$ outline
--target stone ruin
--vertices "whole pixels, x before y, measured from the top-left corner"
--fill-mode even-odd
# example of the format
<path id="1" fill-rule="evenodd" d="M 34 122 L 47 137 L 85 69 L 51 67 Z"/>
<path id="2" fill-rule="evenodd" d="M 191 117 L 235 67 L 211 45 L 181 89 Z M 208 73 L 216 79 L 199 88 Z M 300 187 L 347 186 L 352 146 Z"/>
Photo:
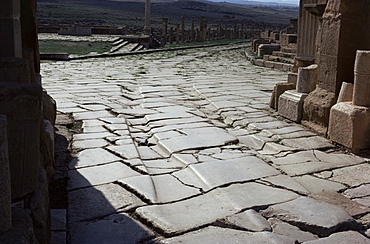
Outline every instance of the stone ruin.
<path id="1" fill-rule="evenodd" d="M 0 243 L 50 243 L 50 228 L 48 184 L 48 178 L 53 174 L 54 150 L 54 132 L 53 128 L 56 114 L 56 105 L 52 98 L 43 91 L 41 83 L 39 55 L 36 20 L 36 0 L 8 0 L 3 2 L 0 11 L 0 67 L 0 188 Z"/>
<path id="2" fill-rule="evenodd" d="M 276 85 L 272 99 L 271 107 L 277 109 L 280 115 L 296 122 L 300 122 L 318 133 L 329 137 L 332 141 L 356 151 L 370 148 L 370 115 L 369 111 L 370 103 L 370 60 L 370 34 L 367 29 L 370 18 L 370 2 L 365 0 L 356 1 L 356 5 L 351 0 L 300 0 L 300 8 L 298 34 L 297 54 L 292 71 L 288 76 L 288 82 Z"/>

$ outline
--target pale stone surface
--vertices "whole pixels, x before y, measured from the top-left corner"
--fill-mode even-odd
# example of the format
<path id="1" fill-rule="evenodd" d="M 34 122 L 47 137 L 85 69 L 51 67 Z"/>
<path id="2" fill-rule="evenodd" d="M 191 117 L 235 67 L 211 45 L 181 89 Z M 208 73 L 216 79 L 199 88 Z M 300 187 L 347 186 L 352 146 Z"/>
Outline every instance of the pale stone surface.
<path id="1" fill-rule="evenodd" d="M 136 147 L 132 144 L 122 144 L 124 145 L 114 146 L 108 146 L 107 149 L 117 154 L 126 159 L 130 159 L 139 158 L 139 155 Z"/>
<path id="2" fill-rule="evenodd" d="M 289 189 L 302 194 L 306 194 L 306 195 L 310 193 L 310 191 L 308 190 L 301 184 L 293 178 L 289 176 L 281 174 L 281 175 L 274 176 L 261 179 L 263 182 L 267 182 L 271 184 L 273 186 L 279 186 L 284 188 Z"/>
<path id="3" fill-rule="evenodd" d="M 117 211 L 126 210 L 145 205 L 140 199 L 120 186 L 119 185 L 110 183 L 98 186 L 84 188 L 68 192 L 68 222 L 73 223 L 79 221 L 89 220 L 95 218 L 106 216 L 114 213 Z"/>
<path id="4" fill-rule="evenodd" d="M 302 119 L 303 111 L 303 104 L 304 100 L 307 96 L 307 94 L 299 93 L 295 91 L 285 91 L 279 98 L 279 106 L 278 104 L 279 110 L 278 108 L 279 115 L 296 122 L 300 123 Z"/>
<path id="5" fill-rule="evenodd" d="M 298 228 L 298 227 L 294 226 L 275 218 L 271 218 L 267 220 L 270 225 L 271 225 L 273 233 L 280 234 L 280 235 L 288 237 L 297 241 L 300 243 L 307 241 L 319 239 L 317 238 L 319 237 L 309 232 L 303 231 Z"/>
<path id="6" fill-rule="evenodd" d="M 271 227 L 268 221 L 254 210 L 251 209 L 234 215 L 229 216 L 219 221 L 223 222 L 228 225 L 236 226 L 243 229 L 255 232 L 267 231 L 271 231 Z"/>
<path id="7" fill-rule="evenodd" d="M 364 183 L 370 183 L 370 174 L 368 173 L 370 169 L 370 165 L 368 164 L 359 164 L 361 165 L 357 165 L 339 169 L 337 169 L 333 171 L 333 176 L 329 179 L 331 180 L 343 183 L 352 186 L 350 187 L 358 186 Z"/>
<path id="8" fill-rule="evenodd" d="M 183 182 L 189 185 L 192 185 L 207 191 L 216 187 L 236 182 L 243 182 L 268 176 L 277 175 L 281 173 L 258 158 L 251 156 L 241 158 L 219 161 L 214 161 L 189 165 L 186 169 L 173 173 L 174 176 L 178 178 Z"/>
<path id="9" fill-rule="evenodd" d="M 335 147 L 333 145 L 329 143 L 329 141 L 323 138 L 318 136 L 314 136 L 314 137 L 305 138 L 293 139 L 285 139 L 281 141 L 282 144 L 295 148 L 303 150 L 316 149 L 326 149 Z"/>
<path id="10" fill-rule="evenodd" d="M 73 147 L 77 149 L 83 149 L 94 148 L 98 148 L 106 146 L 109 144 L 106 140 L 102 139 L 92 139 L 90 140 L 82 140 L 74 141 L 73 143 Z"/>
<path id="11" fill-rule="evenodd" d="M 93 167 L 89 167 L 73 170 L 69 170 L 68 175 L 69 179 L 67 188 L 70 190 L 84 187 L 102 184 L 106 183 L 113 182 L 118 179 L 140 175 L 140 174 L 134 171 L 129 167 L 119 162 L 115 162 L 113 163 Z"/>
<path id="12" fill-rule="evenodd" d="M 326 180 L 317 178 L 313 176 L 309 175 L 306 175 L 302 176 L 294 177 L 294 179 L 298 182 L 304 187 L 311 193 L 317 193 L 329 191 L 337 191 L 342 190 L 346 188 L 346 186 L 339 183 Z"/>
<path id="13" fill-rule="evenodd" d="M 317 201 L 311 198 L 301 197 L 300 198 L 287 202 L 271 206 L 267 209 L 262 211 L 262 214 L 266 217 L 274 217 L 299 227 L 303 230 L 306 230 L 321 237 L 327 236 L 336 231 L 343 230 L 359 229 L 358 223 L 346 212 L 340 208 L 329 204 Z"/>
<path id="14" fill-rule="evenodd" d="M 272 121 L 274 122 L 258 123 L 252 123 L 248 125 L 248 129 L 255 129 L 259 130 L 268 129 L 275 129 L 284 127 L 288 126 L 288 124 L 284 122 L 278 121 Z"/>
<path id="15" fill-rule="evenodd" d="M 309 196 L 319 201 L 325 202 L 342 208 L 343 209 L 352 216 L 357 216 L 365 214 L 369 212 L 370 212 L 370 208 L 351 200 L 340 194 L 335 191 L 322 191 L 324 192 L 316 193 Z"/>
<path id="16" fill-rule="evenodd" d="M 270 141 L 271 139 L 264 137 L 256 135 L 248 135 L 246 136 L 239 136 L 237 137 L 239 141 L 239 142 L 244 144 L 248 147 L 252 149 L 259 150 L 261 150 L 267 141 Z"/>
<path id="17" fill-rule="evenodd" d="M 352 231 L 347 231 L 343 232 L 335 233 L 328 237 L 310 241 L 304 242 L 304 244 L 325 244 L 329 243 L 342 244 L 354 243 L 359 244 L 366 244 L 370 243 L 369 239 L 363 236 L 363 235 L 358 232 Z"/>
<path id="18" fill-rule="evenodd" d="M 99 165 L 108 163 L 121 160 L 122 159 L 118 157 L 101 148 L 95 148 L 93 149 L 87 149 L 80 152 L 74 157 L 72 159 L 69 164 L 69 168 L 79 168 L 83 167 Z"/>
<path id="19" fill-rule="evenodd" d="M 368 196 L 370 196 L 370 184 L 365 184 L 358 187 L 350 189 L 348 189 L 342 194 L 345 196 L 351 198 L 358 198 Z"/>
<path id="20" fill-rule="evenodd" d="M 236 213 L 243 209 L 250 208 L 254 206 L 263 206 L 290 200 L 298 197 L 298 195 L 288 191 L 277 189 L 254 183 L 232 185 L 225 188 L 220 188 L 203 195 L 179 202 L 165 205 L 148 206 L 139 208 L 135 211 L 139 216 L 152 224 L 157 228 L 168 234 L 180 233 L 200 226 L 214 222 L 216 220 Z M 242 192 L 245 194 L 240 194 Z"/>
<path id="21" fill-rule="evenodd" d="M 199 189 L 192 187 L 183 184 L 174 177 L 168 174 L 164 175 L 153 176 L 145 175 L 127 178 L 119 180 L 124 186 L 132 190 L 137 194 L 145 199 L 151 203 L 165 203 L 169 202 L 178 201 L 201 193 Z"/>
<path id="22" fill-rule="evenodd" d="M 102 139 L 111 136 L 115 136 L 115 135 L 109 132 L 102 132 L 104 133 L 99 133 L 77 134 L 74 135 L 73 138 L 74 141 L 82 140 L 95 139 Z"/>
<path id="23" fill-rule="evenodd" d="M 269 232 L 258 232 L 256 233 L 244 231 L 215 227 L 210 226 L 200 230 L 175 237 L 160 241 L 160 243 L 170 244 L 173 243 L 186 243 L 190 244 L 209 243 L 264 243 L 268 244 L 277 243 L 294 243 L 294 240 L 287 237 L 276 234 Z"/>
<path id="24" fill-rule="evenodd" d="M 115 214 L 95 221 L 85 222 L 78 222 L 70 226 L 71 231 L 69 235 L 71 244 L 106 243 L 122 243 L 123 240 L 128 243 L 137 243 L 144 239 L 146 239 L 154 236 L 154 233 L 139 222 L 133 219 L 127 214 L 122 213 L 120 214 Z"/>

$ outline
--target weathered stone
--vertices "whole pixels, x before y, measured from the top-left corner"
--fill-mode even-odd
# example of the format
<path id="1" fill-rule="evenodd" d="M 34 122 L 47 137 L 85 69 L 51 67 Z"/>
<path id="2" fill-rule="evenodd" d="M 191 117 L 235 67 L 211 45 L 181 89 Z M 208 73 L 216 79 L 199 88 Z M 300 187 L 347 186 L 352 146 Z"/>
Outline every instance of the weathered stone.
<path id="1" fill-rule="evenodd" d="M 42 97 L 42 90 L 41 86 L 34 84 L 20 84 L 12 82 L 0 82 L 0 114 L 6 115 L 8 120 L 7 134 L 8 138 L 8 144 L 11 179 L 11 187 L 12 199 L 21 197 L 36 190 L 37 186 L 38 171 L 38 167 L 40 163 L 40 132 Z"/>
<path id="2" fill-rule="evenodd" d="M 108 151 L 112 151 L 113 153 L 117 154 L 126 159 L 130 159 L 139 158 L 139 155 L 137 149 L 134 144 L 123 144 L 125 145 L 113 146 L 109 146 L 106 148 Z"/>
<path id="3" fill-rule="evenodd" d="M 140 199 L 120 186 L 116 184 L 111 183 L 102 185 L 75 190 L 68 193 L 68 222 L 73 223 L 79 221 L 83 221 L 110 215 L 118 211 L 127 210 L 135 208 L 139 206 L 145 205 Z"/>
<path id="4" fill-rule="evenodd" d="M 267 231 L 271 231 L 271 227 L 268 221 L 255 211 L 251 209 L 234 215 L 228 216 L 220 221 L 228 225 L 236 226 L 236 227 L 255 232 Z"/>
<path id="5" fill-rule="evenodd" d="M 348 213 L 352 216 L 357 216 L 365 214 L 369 212 L 370 212 L 370 208 L 361 204 L 357 203 L 354 201 L 352 201 L 339 193 L 335 191 L 324 191 L 322 192 L 316 193 L 309 196 L 319 201 L 325 202 L 342 208 Z"/>
<path id="6" fill-rule="evenodd" d="M 237 230 L 224 228 L 215 227 L 211 226 L 197 231 L 192 232 L 179 236 L 163 240 L 159 242 L 168 244 L 175 243 L 186 243 L 190 244 L 207 243 L 271 243 L 294 243 L 294 239 L 269 232 L 256 232 L 258 233 Z"/>
<path id="7" fill-rule="evenodd" d="M 111 215 L 102 219 L 86 222 L 79 222 L 72 224 L 70 228 L 71 230 L 69 235 L 71 244 L 90 243 L 122 243 L 123 241 L 127 243 L 138 243 L 141 241 L 154 237 L 154 233 L 139 222 L 135 220 L 128 215 L 124 213 L 117 214 Z"/>
<path id="8" fill-rule="evenodd" d="M 338 143 L 354 150 L 370 148 L 370 108 L 368 107 L 357 106 L 353 105 L 349 102 L 344 102 L 342 103 L 338 103 L 331 108 L 330 112 L 329 129 L 328 134 L 330 139 Z"/>
<path id="9" fill-rule="evenodd" d="M 303 93 L 307 94 L 314 90 L 316 86 L 317 80 L 318 66 L 316 64 L 306 67 L 299 67 L 298 70 L 298 78 L 296 91 L 299 93 Z"/>
<path id="10" fill-rule="evenodd" d="M 0 190 L 1 194 L 0 201 L 0 233 L 5 232 L 10 229 L 12 224 L 11 207 L 11 191 L 10 176 L 9 161 L 8 150 L 7 127 L 7 121 L 6 116 L 1 115 L 0 118 Z"/>
<path id="11" fill-rule="evenodd" d="M 91 139 L 89 140 L 83 140 L 73 141 L 73 148 L 78 149 L 86 149 L 97 148 L 104 147 L 110 144 L 105 140 L 103 139 Z"/>
<path id="12" fill-rule="evenodd" d="M 51 221 L 51 225 L 50 227 L 51 231 L 66 231 L 67 217 L 67 213 L 66 209 L 50 209 Z"/>
<path id="13" fill-rule="evenodd" d="M 281 173 L 258 158 L 251 156 L 233 159 L 222 161 L 214 161 L 190 165 L 185 169 L 172 174 L 186 184 L 202 188 L 205 192 L 216 187 L 232 183 L 248 181 L 264 177 L 281 174 Z"/>
<path id="14" fill-rule="evenodd" d="M 80 152 L 74 157 L 72 159 L 69 164 L 69 169 L 75 168 L 79 168 L 83 167 L 100 165 L 113 162 L 122 160 L 122 159 L 105 150 L 101 148 L 96 148 L 92 149 L 87 149 Z"/>
<path id="15" fill-rule="evenodd" d="M 289 176 L 280 174 L 282 175 L 280 175 L 274 176 L 261 179 L 261 181 L 270 183 L 273 186 L 279 186 L 299 193 L 308 195 L 311 192 L 306 189 L 306 188 L 293 178 Z"/>
<path id="16" fill-rule="evenodd" d="M 302 119 L 303 109 L 303 104 L 304 100 L 307 96 L 307 94 L 301 93 L 299 93 L 295 91 L 286 91 L 280 96 L 279 101 L 278 109 L 279 115 L 280 115 L 293 121 L 300 123 Z"/>
<path id="17" fill-rule="evenodd" d="M 344 193 L 343 192 L 344 196 L 351 198 L 359 198 L 361 197 L 370 196 L 370 184 L 365 184 L 358 187 L 349 189 L 347 189 Z"/>
<path id="18" fill-rule="evenodd" d="M 347 231 L 343 232 L 335 233 L 328 237 L 310 241 L 304 242 L 304 244 L 325 244 L 330 243 L 345 244 L 350 243 L 363 244 L 367 244 L 369 243 L 369 239 L 365 237 L 361 234 L 359 232 L 351 231 Z"/>
<path id="19" fill-rule="evenodd" d="M 370 63 L 370 52 L 368 51 L 361 50 L 357 50 L 356 55 L 356 57 L 354 69 L 354 78 L 353 101 L 353 105 L 358 106 L 370 107 L 370 99 L 368 95 L 368 91 L 370 90 L 370 76 L 368 71 L 368 67 Z"/>
<path id="20" fill-rule="evenodd" d="M 331 180 L 343 183 L 352 186 L 350 187 L 358 186 L 365 183 L 370 183 L 370 176 L 368 173 L 370 166 L 369 164 L 361 164 L 359 165 L 358 165 L 337 169 L 333 171 L 333 176 L 329 179 Z"/>
<path id="21" fill-rule="evenodd" d="M 145 175 L 127 178 L 119 180 L 119 182 L 139 195 L 151 203 L 165 203 L 182 200 L 201 193 L 199 189 L 182 184 L 181 182 L 171 175 L 165 174 L 167 175 L 163 175 L 153 176 Z M 176 189 L 175 191 L 172 189 Z"/>
<path id="22" fill-rule="evenodd" d="M 282 144 L 288 146 L 304 150 L 315 149 L 324 149 L 333 148 L 334 146 L 326 139 L 318 136 L 314 136 L 314 137 L 305 138 L 291 139 L 285 139 L 281 141 Z"/>
<path id="23" fill-rule="evenodd" d="M 237 137 L 239 141 L 239 142 L 244 144 L 248 147 L 252 149 L 259 150 L 261 150 L 267 141 L 270 141 L 271 139 L 256 135 L 249 135 L 245 136 L 239 136 Z"/>
<path id="24" fill-rule="evenodd" d="M 69 170 L 68 175 L 69 179 L 67 187 L 69 190 L 92 186 L 116 181 L 118 179 L 140 175 L 140 174 L 136 172 L 129 167 L 120 162 L 116 162 L 108 164 L 91 167 L 89 167 L 73 170 Z"/>
<path id="25" fill-rule="evenodd" d="M 344 102 L 351 102 L 353 98 L 353 84 L 351 83 L 343 82 L 341 87 L 340 94 L 339 92 L 337 103 Z"/>
<path id="26" fill-rule="evenodd" d="M 271 206 L 262 212 L 263 216 L 268 217 L 273 217 L 285 221 L 298 227 L 302 230 L 306 230 L 321 237 L 327 236 L 337 231 L 350 230 L 358 230 L 360 227 L 358 223 L 346 212 L 341 208 L 309 198 L 305 197 L 300 197 L 300 198 L 287 202 Z"/>
<path id="27" fill-rule="evenodd" d="M 309 175 L 306 175 L 302 176 L 294 177 L 294 179 L 298 182 L 304 187 L 311 193 L 317 193 L 324 192 L 337 191 L 342 190 L 346 188 L 346 186 L 339 183 L 326 180 L 317 178 L 313 176 Z"/>
<path id="28" fill-rule="evenodd" d="M 181 233 L 213 222 L 219 219 L 236 213 L 244 209 L 259 206 L 264 206 L 286 201 L 299 196 L 289 191 L 274 188 L 254 183 L 247 183 L 245 184 L 237 184 L 224 188 L 219 188 L 203 195 L 179 202 L 170 204 L 141 207 L 136 210 L 136 214 L 150 223 L 158 230 L 168 235 L 172 235 L 176 233 Z"/>
<path id="29" fill-rule="evenodd" d="M 50 121 L 53 126 L 55 125 L 56 115 L 56 101 L 49 95 L 44 91 L 43 90 L 42 97 L 42 104 L 43 108 L 42 109 L 43 115 L 43 119 L 46 120 Z"/>
<path id="30" fill-rule="evenodd" d="M 300 243 L 307 241 L 319 239 L 317 238 L 319 237 L 309 232 L 303 231 L 298 228 L 298 227 L 294 226 L 275 218 L 271 218 L 267 220 L 270 225 L 271 225 L 273 233 L 288 237 L 295 240 Z"/>

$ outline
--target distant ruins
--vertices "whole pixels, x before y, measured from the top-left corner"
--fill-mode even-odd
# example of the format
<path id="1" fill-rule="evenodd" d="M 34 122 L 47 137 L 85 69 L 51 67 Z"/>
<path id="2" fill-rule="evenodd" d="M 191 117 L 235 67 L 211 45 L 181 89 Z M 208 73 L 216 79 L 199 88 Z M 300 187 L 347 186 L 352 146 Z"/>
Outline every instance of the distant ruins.
<path id="1" fill-rule="evenodd" d="M 46 244 L 50 242 L 50 216 L 49 209 L 48 178 L 53 174 L 54 148 L 54 125 L 56 113 L 55 101 L 42 90 L 41 82 L 36 17 L 36 0 L 8 0 L 2 2 L 0 12 L 0 137 L 0 243 L 42 243 Z"/>
<path id="2" fill-rule="evenodd" d="M 370 34 L 366 29 L 370 20 L 370 2 L 365 0 L 357 1 L 355 5 L 351 0 L 301 0 L 298 30 L 297 55 L 294 60 L 294 65 L 288 77 L 288 82 L 277 84 L 273 94 L 271 106 L 278 110 L 279 114 L 293 121 L 300 122 L 320 134 L 327 136 L 333 141 L 355 151 L 370 148 L 370 102 L 369 98 L 370 90 Z M 257 46 L 262 48 L 264 44 Z"/>

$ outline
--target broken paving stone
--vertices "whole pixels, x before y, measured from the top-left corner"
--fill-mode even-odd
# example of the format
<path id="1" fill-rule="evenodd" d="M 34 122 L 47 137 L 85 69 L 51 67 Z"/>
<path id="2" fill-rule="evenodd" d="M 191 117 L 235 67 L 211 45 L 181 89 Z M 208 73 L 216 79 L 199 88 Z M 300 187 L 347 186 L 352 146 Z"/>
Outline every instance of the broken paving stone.
<path id="1" fill-rule="evenodd" d="M 328 237 L 310 241 L 305 242 L 302 244 L 326 244 L 330 243 L 341 244 L 347 244 L 351 243 L 362 244 L 369 244 L 370 240 L 358 232 L 352 231 L 344 231 L 346 232 L 341 232 L 335 233 L 331 235 Z"/>
<path id="2" fill-rule="evenodd" d="M 184 243 L 190 244 L 209 243 L 260 243 L 271 244 L 275 243 L 294 244 L 294 240 L 287 237 L 269 232 L 257 232 L 257 233 L 224 228 L 210 226 L 199 230 L 182 235 L 159 241 L 159 243 L 167 244 Z"/>
<path id="3" fill-rule="evenodd" d="M 370 208 L 364 205 L 358 203 L 349 199 L 337 192 L 333 191 L 326 191 L 324 192 L 316 193 L 309 196 L 319 201 L 325 202 L 342 208 L 353 217 L 365 214 L 370 212 Z"/>
<path id="4" fill-rule="evenodd" d="M 178 111 L 180 112 L 173 112 L 161 113 L 155 112 L 155 114 L 150 114 L 145 116 L 145 120 L 147 123 L 160 120 L 173 119 L 188 118 L 193 117 L 195 116 L 191 114 L 183 111 Z"/>
<path id="5" fill-rule="evenodd" d="M 139 222 L 135 220 L 128 215 L 123 213 L 110 215 L 104 218 L 85 222 L 79 222 L 75 223 L 70 226 L 70 231 L 69 235 L 71 244 L 105 243 L 115 244 L 124 243 L 140 243 L 140 241 L 146 240 L 155 236 L 154 233 Z"/>
<path id="6" fill-rule="evenodd" d="M 172 154 L 171 156 L 171 160 L 174 160 L 183 163 L 184 165 L 195 164 L 193 163 L 198 163 L 198 161 L 192 154 L 188 154 L 184 153 L 182 154 Z"/>
<path id="7" fill-rule="evenodd" d="M 351 186 L 352 187 L 358 186 L 365 183 L 370 183 L 370 164 L 364 163 L 366 164 L 362 164 L 333 170 L 333 176 L 329 179 L 331 180 L 343 183 Z"/>
<path id="8" fill-rule="evenodd" d="M 299 149 L 303 150 L 318 149 L 327 149 L 335 147 L 326 139 L 322 137 L 318 136 L 314 136 L 312 137 L 305 138 L 291 139 L 285 139 L 281 141 L 282 144 L 288 146 Z"/>
<path id="9" fill-rule="evenodd" d="M 273 230 L 273 233 L 280 234 L 280 235 L 288 237 L 295 240 L 300 243 L 307 241 L 314 240 L 318 239 L 319 237 L 309 232 L 303 231 L 298 228 L 298 227 L 294 226 L 275 218 L 271 218 L 267 220 L 269 221 L 268 222 L 271 226 Z"/>
<path id="10" fill-rule="evenodd" d="M 321 237 L 329 236 L 331 234 L 337 231 L 352 230 L 358 230 L 361 226 L 344 210 L 338 207 L 306 197 L 300 197 L 300 198 L 287 202 L 271 206 L 265 210 L 261 211 L 262 215 L 269 218 L 273 217 L 289 223 L 298 227 L 302 230 L 311 232 Z"/>
<path id="11" fill-rule="evenodd" d="M 216 187 L 232 183 L 240 182 L 244 182 L 269 176 L 281 174 L 280 172 L 270 166 L 263 161 L 253 156 L 247 156 L 247 157 L 225 160 L 213 161 L 190 165 L 185 169 L 172 174 L 187 185 L 192 185 L 207 191 Z"/>
<path id="12" fill-rule="evenodd" d="M 266 142 L 271 141 L 271 139 L 269 138 L 256 135 L 248 135 L 246 136 L 239 136 L 237 137 L 240 143 L 242 143 L 251 149 L 260 150 L 262 149 Z"/>
<path id="13" fill-rule="evenodd" d="M 297 198 L 298 195 L 289 191 L 278 189 L 255 183 L 246 183 L 244 184 L 236 184 L 223 188 L 218 188 L 208 193 L 175 203 L 162 205 L 147 206 L 136 208 L 136 214 L 141 218 L 150 223 L 159 231 L 168 235 L 173 235 L 197 228 L 201 226 L 215 222 L 218 219 L 237 213 L 244 209 L 260 206 L 265 206 L 287 201 Z"/>
<path id="14" fill-rule="evenodd" d="M 114 117 L 112 118 L 100 118 L 100 120 L 106 123 L 113 124 L 126 124 L 126 120 L 123 118 L 118 118 Z"/>
<path id="15" fill-rule="evenodd" d="M 118 181 L 121 183 L 121 184 L 135 192 L 147 201 L 151 203 L 165 203 L 177 201 L 194 196 L 200 194 L 200 190 L 196 188 L 187 186 L 183 184 L 171 175 L 167 174 L 163 175 L 153 176 L 145 175 L 127 178 Z"/>
<path id="16" fill-rule="evenodd" d="M 264 145 L 263 149 L 258 152 L 263 155 L 275 155 L 282 152 L 288 152 L 296 149 L 290 147 L 284 146 L 280 144 L 272 142 L 268 142 Z"/>
<path id="17" fill-rule="evenodd" d="M 83 127 L 83 132 L 86 133 L 98 133 L 107 132 L 107 130 L 102 126 L 87 126 Z"/>
<path id="18" fill-rule="evenodd" d="M 139 108 L 135 109 L 113 109 L 113 113 L 114 112 L 118 114 L 121 114 L 128 115 L 136 117 L 144 117 L 144 116 L 149 114 L 153 114 L 158 113 L 154 110 L 150 109 L 142 109 Z"/>
<path id="19" fill-rule="evenodd" d="M 353 199 L 353 200 L 362 205 L 364 205 L 370 207 L 370 197 L 362 197 L 364 198 L 359 198 Z"/>
<path id="20" fill-rule="evenodd" d="M 349 189 L 344 192 L 343 195 L 350 198 L 358 198 L 368 196 L 370 196 L 370 184 L 365 184 L 358 187 Z"/>
<path id="21" fill-rule="evenodd" d="M 339 191 L 347 188 L 346 186 L 339 183 L 327 180 L 317 178 L 313 176 L 309 175 L 305 175 L 303 176 L 293 177 L 293 179 L 297 181 L 311 193 L 317 193 L 329 191 Z"/>
<path id="22" fill-rule="evenodd" d="M 243 153 L 238 150 L 239 151 L 231 152 L 228 151 L 217 154 L 213 154 L 212 157 L 217 158 L 215 159 L 225 160 L 238 158 L 248 156 L 254 154 Z"/>
<path id="23" fill-rule="evenodd" d="M 87 167 L 74 170 L 69 170 L 68 173 L 69 180 L 68 182 L 67 189 L 70 190 L 96 185 L 113 182 L 119 179 L 140 175 L 140 174 L 130 168 L 122 163 L 118 162 L 117 162 L 91 167 Z"/>
<path id="24" fill-rule="evenodd" d="M 305 129 L 303 127 L 295 126 L 288 126 L 286 127 L 285 127 L 277 129 L 270 129 L 262 130 L 262 132 L 266 131 L 267 132 L 272 136 L 273 135 L 281 135 L 296 132 L 300 131 L 304 131 Z"/>
<path id="25" fill-rule="evenodd" d="M 128 126 L 125 124 L 106 124 L 105 126 L 109 131 L 124 130 L 128 130 Z"/>
<path id="26" fill-rule="evenodd" d="M 81 104 L 83 105 L 79 105 L 79 107 L 92 111 L 106 110 L 108 107 L 104 105 L 98 104 L 85 104 L 87 105 Z"/>
<path id="27" fill-rule="evenodd" d="M 139 155 L 142 160 L 147 160 L 158 159 L 162 158 L 162 156 L 158 154 L 158 153 L 154 151 L 149 147 L 143 146 L 142 146 L 137 147 L 137 148 Z"/>
<path id="28" fill-rule="evenodd" d="M 268 221 L 263 217 L 255 211 L 251 209 L 249 209 L 249 210 L 229 216 L 219 221 L 226 224 L 227 225 L 236 226 L 236 227 L 255 232 L 267 231 L 271 231 L 271 227 Z"/>
<path id="29" fill-rule="evenodd" d="M 145 205 L 146 204 L 133 194 L 129 192 L 122 187 L 116 184 L 111 183 L 98 186 L 84 188 L 68 192 L 68 219 L 69 223 L 73 223 L 77 221 L 82 221 L 105 216 L 112 214 L 118 211 L 123 211 Z"/>
<path id="30" fill-rule="evenodd" d="M 72 146 L 75 149 L 81 149 L 98 148 L 104 147 L 110 144 L 105 140 L 103 139 L 90 139 L 88 140 L 83 140 L 73 141 Z"/>
<path id="31" fill-rule="evenodd" d="M 70 169 L 75 168 L 79 168 L 88 166 L 92 166 L 104 164 L 116 161 L 122 160 L 122 159 L 105 150 L 101 148 L 95 148 L 93 149 L 86 149 L 80 152 L 74 157 L 70 160 L 69 167 Z"/>
<path id="32" fill-rule="evenodd" d="M 82 127 L 82 128 L 89 127 L 96 127 L 105 125 L 105 123 L 97 119 L 91 119 L 89 120 L 83 120 Z"/>
<path id="33" fill-rule="evenodd" d="M 285 122 L 274 120 L 276 121 L 261 123 L 252 123 L 248 125 L 248 129 L 256 130 L 271 129 L 275 129 L 289 126 L 289 124 Z"/>
<path id="34" fill-rule="evenodd" d="M 306 137 L 316 136 L 316 134 L 309 131 L 297 131 L 299 132 L 294 132 L 286 134 L 280 135 L 276 135 L 271 138 L 278 140 L 287 139 L 303 138 L 302 137 L 308 138 Z"/>
<path id="35" fill-rule="evenodd" d="M 119 155 L 125 159 L 130 159 L 139 158 L 139 155 L 137 149 L 134 144 L 123 144 L 125 145 L 114 146 L 110 146 L 105 149 L 107 149 L 112 152 L 118 155 Z"/>
<path id="36" fill-rule="evenodd" d="M 105 118 L 114 117 L 112 114 L 107 111 L 94 111 L 90 112 L 90 111 L 88 112 L 79 112 L 73 113 L 73 116 L 75 120 L 85 120 L 96 119 Z"/>
<path id="37" fill-rule="evenodd" d="M 261 181 L 270 183 L 271 185 L 276 186 L 282 187 L 286 189 L 292 190 L 301 194 L 305 194 L 307 195 L 311 193 L 306 189 L 306 188 L 293 178 L 289 176 L 281 174 L 282 175 L 278 175 L 261 179 Z"/>
<path id="38" fill-rule="evenodd" d="M 114 136 L 116 136 L 115 135 L 107 131 L 106 132 L 100 133 L 92 133 L 74 134 L 73 137 L 73 141 L 83 140 L 96 139 L 103 139 L 107 137 Z"/>

